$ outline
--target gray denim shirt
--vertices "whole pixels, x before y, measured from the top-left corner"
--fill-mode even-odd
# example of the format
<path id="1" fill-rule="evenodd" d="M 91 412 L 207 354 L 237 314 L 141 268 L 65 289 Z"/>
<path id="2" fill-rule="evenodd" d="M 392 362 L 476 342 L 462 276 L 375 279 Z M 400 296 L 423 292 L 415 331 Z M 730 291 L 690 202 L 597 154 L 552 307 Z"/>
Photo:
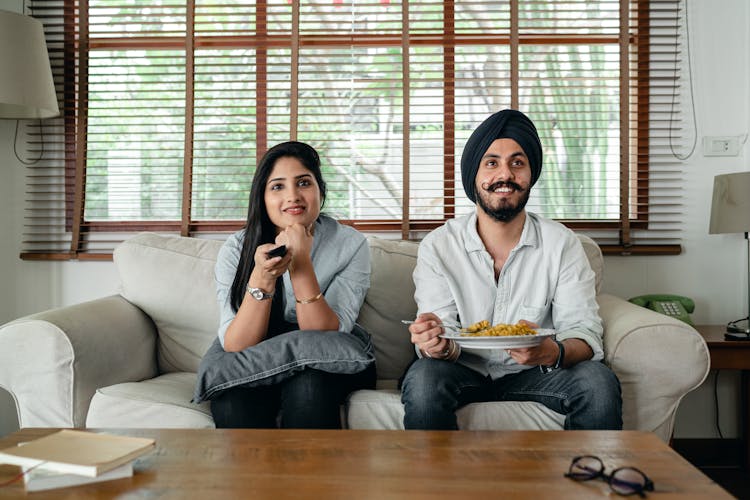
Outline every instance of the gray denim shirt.
<path id="1" fill-rule="evenodd" d="M 339 320 L 339 331 L 350 332 L 353 328 L 370 285 L 370 253 L 366 238 L 353 228 L 340 224 L 335 220 L 327 216 L 321 215 L 316 223 L 311 254 L 313 265 L 318 282 L 328 304 L 336 314 Z M 218 304 L 220 309 L 220 319 L 218 336 L 223 348 L 225 332 L 236 314 L 231 305 L 231 288 L 239 262 L 245 230 L 243 229 L 228 238 L 219 253 L 215 269 L 215 278 Z M 291 323 L 296 323 L 296 304 L 288 271 L 283 275 L 285 298 L 285 320 Z"/>

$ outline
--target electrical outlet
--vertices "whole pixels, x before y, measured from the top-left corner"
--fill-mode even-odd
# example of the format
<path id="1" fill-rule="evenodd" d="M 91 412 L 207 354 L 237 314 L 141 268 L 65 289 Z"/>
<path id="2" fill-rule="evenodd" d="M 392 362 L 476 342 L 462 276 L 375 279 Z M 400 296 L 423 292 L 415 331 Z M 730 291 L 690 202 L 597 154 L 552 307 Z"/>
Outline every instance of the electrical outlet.
<path id="1" fill-rule="evenodd" d="M 704 156 L 739 156 L 739 137 L 735 136 L 704 136 L 703 141 L 703 150 Z"/>

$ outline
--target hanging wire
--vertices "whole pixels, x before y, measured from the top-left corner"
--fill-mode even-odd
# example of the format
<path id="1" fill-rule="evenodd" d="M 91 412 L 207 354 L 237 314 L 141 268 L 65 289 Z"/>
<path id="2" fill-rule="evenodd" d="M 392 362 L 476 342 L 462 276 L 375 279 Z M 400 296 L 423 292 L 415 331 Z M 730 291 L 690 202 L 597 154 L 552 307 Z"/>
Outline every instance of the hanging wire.
<path id="1" fill-rule="evenodd" d="M 714 394 L 715 416 L 715 426 L 719 436 L 719 438 L 723 439 L 723 434 L 720 426 L 719 417 L 719 412 L 718 389 L 718 384 L 719 374 L 720 370 L 716 370 L 714 380 Z"/>
<path id="2" fill-rule="evenodd" d="M 748 139 L 748 137 L 750 133 L 750 115 L 748 115 L 749 121 L 746 125 L 746 129 L 745 134 L 741 137 L 740 142 L 740 146 L 744 146 L 746 143 Z M 746 63 L 745 66 L 746 74 L 745 72 L 746 79 L 750 79 L 750 75 L 748 72 L 748 66 Z M 749 312 L 748 320 L 750 321 L 750 314 Z M 749 113 L 750 111 L 750 105 L 748 111 Z"/>
<path id="3" fill-rule="evenodd" d="M 42 158 L 44 154 L 44 142 L 43 123 L 41 119 L 39 121 L 39 127 L 41 142 L 41 151 L 39 157 L 31 161 L 27 161 L 21 158 L 18 153 L 17 149 L 17 145 L 20 125 L 20 120 L 16 120 L 15 134 L 14 136 L 13 149 L 15 157 L 24 165 L 33 165 L 39 162 Z"/>
<path id="4" fill-rule="evenodd" d="M 38 163 L 44 155 L 44 130 L 42 127 L 42 120 L 39 118 L 39 136 L 42 140 L 42 150 L 39 154 L 39 157 L 31 161 L 26 161 L 18 155 L 18 131 L 21 127 L 21 120 L 16 120 L 16 131 L 13 137 L 13 153 L 16 157 L 16 159 L 25 165 L 34 165 Z M 21 12 L 26 16 L 30 15 L 29 10 L 29 6 L 26 5 L 26 0 L 21 1 Z"/>
<path id="5" fill-rule="evenodd" d="M 39 162 L 44 155 L 44 140 L 43 123 L 42 119 L 39 119 L 39 128 L 41 143 L 41 151 L 39 157 L 31 161 L 27 161 L 21 158 L 18 153 L 17 146 L 20 124 L 20 120 L 16 120 L 13 148 L 14 155 L 18 161 L 25 165 L 33 165 Z M 27 5 L 26 0 L 22 0 L 22 11 L 23 15 L 32 15 L 29 11 L 30 9 Z"/>
<path id="6" fill-rule="evenodd" d="M 686 156 L 681 156 L 676 152 L 673 142 L 674 118 L 677 93 L 673 92 L 671 105 L 669 129 L 669 144 L 672 155 L 677 159 L 683 161 L 688 159 L 694 154 L 697 144 L 697 127 L 695 103 L 693 86 L 692 63 L 691 64 L 692 55 L 690 45 L 690 31 L 688 9 L 688 0 L 685 0 L 685 28 L 686 34 L 685 36 L 687 52 L 686 57 L 688 68 L 687 72 L 690 92 L 690 102 L 694 135 L 692 145 L 690 150 Z M 674 80 L 677 81 L 677 68 L 679 56 L 679 51 L 675 49 L 674 72 Z M 679 23 L 677 23 L 675 33 L 675 39 L 679 39 Z"/>

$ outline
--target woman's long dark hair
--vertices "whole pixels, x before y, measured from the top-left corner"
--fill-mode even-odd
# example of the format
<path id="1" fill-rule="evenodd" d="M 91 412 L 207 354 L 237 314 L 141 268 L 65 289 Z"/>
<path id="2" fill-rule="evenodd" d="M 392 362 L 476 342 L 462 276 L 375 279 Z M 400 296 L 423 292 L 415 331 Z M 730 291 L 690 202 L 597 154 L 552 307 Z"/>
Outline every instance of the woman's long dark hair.
<path id="1" fill-rule="evenodd" d="M 321 208 L 325 201 L 326 195 L 326 185 L 322 177 L 319 155 L 315 149 L 307 144 L 295 141 L 289 141 L 274 146 L 267 151 L 261 160 L 254 175 L 250 192 L 248 211 L 245 227 L 245 233 L 239 262 L 231 290 L 231 303 L 235 312 L 239 309 L 246 292 L 247 283 L 255 265 L 254 256 L 258 245 L 274 242 L 276 235 L 276 228 L 270 219 L 265 205 L 264 196 L 266 185 L 277 160 L 283 157 L 292 157 L 298 159 L 313 175 L 316 180 L 320 190 Z M 271 319 L 281 319 L 283 315 L 283 279 L 279 276 L 272 307 Z"/>

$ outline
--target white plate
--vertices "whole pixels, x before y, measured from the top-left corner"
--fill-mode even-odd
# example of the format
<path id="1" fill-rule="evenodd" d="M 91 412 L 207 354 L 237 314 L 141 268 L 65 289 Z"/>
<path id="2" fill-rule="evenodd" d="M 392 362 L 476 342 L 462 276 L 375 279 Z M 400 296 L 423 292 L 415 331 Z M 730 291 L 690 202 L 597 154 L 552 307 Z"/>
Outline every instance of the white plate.
<path id="1" fill-rule="evenodd" d="M 463 348 L 472 349 L 499 349 L 520 348 L 536 346 L 546 338 L 556 335 L 554 329 L 537 329 L 537 333 L 529 335 L 505 336 L 466 336 L 456 333 L 447 333 L 441 336 L 444 338 L 453 340 Z"/>

